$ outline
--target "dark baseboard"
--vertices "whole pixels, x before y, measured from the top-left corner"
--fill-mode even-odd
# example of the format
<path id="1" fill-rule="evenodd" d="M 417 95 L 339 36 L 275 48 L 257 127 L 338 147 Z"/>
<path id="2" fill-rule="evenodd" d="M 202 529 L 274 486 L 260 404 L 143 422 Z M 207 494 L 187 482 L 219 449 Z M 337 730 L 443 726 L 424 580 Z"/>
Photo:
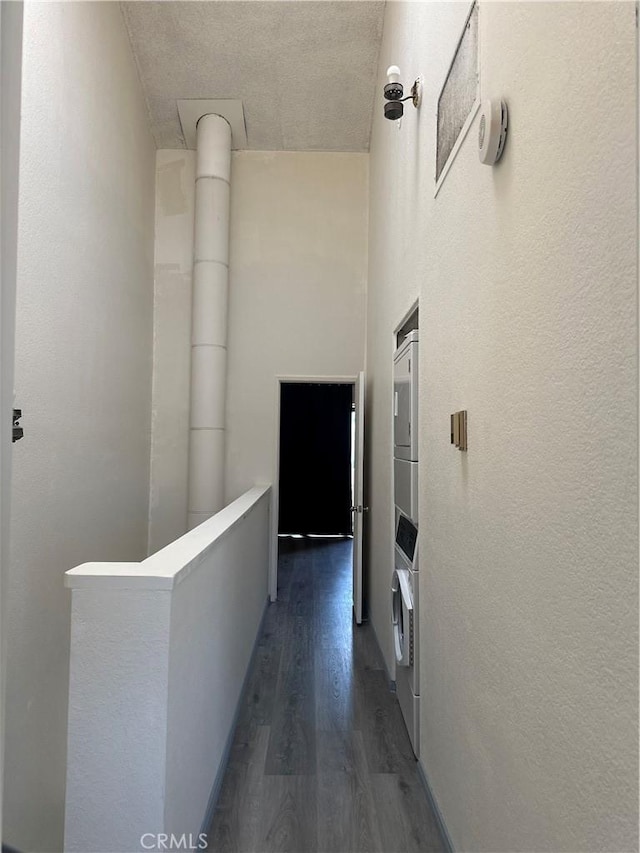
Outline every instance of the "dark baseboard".
<path id="1" fill-rule="evenodd" d="M 418 759 L 417 764 L 419 777 L 436 820 L 437 827 L 444 853 L 455 853 L 455 849 L 453 845 L 443 817 L 432 790 L 422 759 Z M 386 659 L 381 649 L 373 623 L 370 619 L 369 622 L 375 642 L 378 647 L 379 651 L 384 664 L 385 672 L 391 692 L 396 692 L 396 682 L 391 679 L 387 668 Z"/>
<path id="2" fill-rule="evenodd" d="M 444 852 L 445 853 L 456 853 L 453 845 L 442 814 L 432 790 L 422 759 L 419 759 L 417 763 L 419 776 L 430 804 L 431 808 L 436 820 L 437 826 Z"/>
<path id="3" fill-rule="evenodd" d="M 211 825 L 227 767 L 231 749 L 240 712 L 247 689 L 255 658 L 259 641 L 262 635 L 265 617 L 270 602 L 267 597 L 263 610 L 259 626 L 257 630 L 251 655 L 245 674 L 239 698 L 220 763 L 210 794 L 204 818 L 200 832 L 207 833 Z"/>
<path id="4" fill-rule="evenodd" d="M 391 677 L 387 665 L 385 656 L 382 651 L 374 625 L 372 620 L 370 618 L 367 622 L 371 629 L 373 637 L 383 662 L 385 675 L 391 692 L 396 692 L 396 682 Z"/>

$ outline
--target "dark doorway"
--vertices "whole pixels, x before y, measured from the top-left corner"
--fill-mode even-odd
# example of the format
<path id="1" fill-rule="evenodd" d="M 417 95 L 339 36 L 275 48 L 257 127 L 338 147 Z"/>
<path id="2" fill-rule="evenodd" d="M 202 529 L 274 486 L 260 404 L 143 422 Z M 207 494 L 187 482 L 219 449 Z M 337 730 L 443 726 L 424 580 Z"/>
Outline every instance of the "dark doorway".
<path id="1" fill-rule="evenodd" d="M 353 384 L 298 383 L 281 383 L 280 434 L 279 534 L 351 535 L 352 531 L 351 496 L 351 431 L 353 400 Z"/>

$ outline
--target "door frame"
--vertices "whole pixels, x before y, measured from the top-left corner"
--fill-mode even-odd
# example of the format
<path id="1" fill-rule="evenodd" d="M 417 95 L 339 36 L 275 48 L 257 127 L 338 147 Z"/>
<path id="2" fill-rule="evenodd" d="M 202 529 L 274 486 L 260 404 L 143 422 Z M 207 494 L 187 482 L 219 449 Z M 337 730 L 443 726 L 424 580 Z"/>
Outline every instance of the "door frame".
<path id="1" fill-rule="evenodd" d="M 395 564 L 395 535 L 396 517 L 395 494 L 394 435 L 395 424 L 393 400 L 394 382 L 394 357 L 397 347 L 396 339 L 399 332 L 416 311 L 420 312 L 420 296 L 411 301 L 410 306 L 403 314 L 399 322 L 394 325 L 392 334 L 390 338 L 391 347 L 390 358 L 390 371 L 391 393 L 389 401 L 389 426 L 390 430 L 389 451 L 391 462 L 391 494 L 389 510 L 389 528 L 390 532 L 389 549 L 389 562 L 392 577 Z M 396 676 L 396 665 L 395 654 L 393 654 L 389 674 L 390 678 L 395 684 Z M 422 410 L 419 393 L 418 413 Z M 418 528 L 420 537 L 420 525 Z"/>
<path id="2" fill-rule="evenodd" d="M 269 600 L 274 603 L 277 599 L 278 530 L 279 508 L 280 449 L 281 392 L 281 384 L 342 384 L 355 386 L 358 375 L 278 375 L 275 378 L 275 471 L 272 486 L 270 554 L 269 565 Z"/>

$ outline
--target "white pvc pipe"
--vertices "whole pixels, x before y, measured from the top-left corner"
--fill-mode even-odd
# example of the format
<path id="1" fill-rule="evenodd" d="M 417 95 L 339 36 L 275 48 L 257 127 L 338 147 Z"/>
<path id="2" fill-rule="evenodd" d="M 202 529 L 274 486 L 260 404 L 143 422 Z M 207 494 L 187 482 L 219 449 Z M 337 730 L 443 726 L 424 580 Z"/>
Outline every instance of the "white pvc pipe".
<path id="1" fill-rule="evenodd" d="M 197 138 L 193 292 L 192 301 L 192 338 L 188 516 L 188 528 L 192 529 L 222 508 L 224 499 L 225 410 L 226 392 L 227 328 L 231 130 L 227 120 L 217 115 L 204 115 L 197 123 Z"/>

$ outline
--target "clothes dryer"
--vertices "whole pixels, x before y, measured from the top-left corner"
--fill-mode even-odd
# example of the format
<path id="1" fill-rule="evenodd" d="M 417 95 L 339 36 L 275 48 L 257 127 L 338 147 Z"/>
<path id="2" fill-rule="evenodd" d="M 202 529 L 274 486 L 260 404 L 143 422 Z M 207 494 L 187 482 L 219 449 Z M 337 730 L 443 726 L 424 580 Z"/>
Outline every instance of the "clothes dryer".
<path id="1" fill-rule="evenodd" d="M 393 400 L 394 428 L 394 489 L 395 505 L 409 518 L 418 523 L 418 452 L 419 440 L 418 399 L 419 395 L 418 376 L 418 349 L 419 345 L 418 330 L 413 330 L 407 335 L 394 354 L 394 396 Z"/>

